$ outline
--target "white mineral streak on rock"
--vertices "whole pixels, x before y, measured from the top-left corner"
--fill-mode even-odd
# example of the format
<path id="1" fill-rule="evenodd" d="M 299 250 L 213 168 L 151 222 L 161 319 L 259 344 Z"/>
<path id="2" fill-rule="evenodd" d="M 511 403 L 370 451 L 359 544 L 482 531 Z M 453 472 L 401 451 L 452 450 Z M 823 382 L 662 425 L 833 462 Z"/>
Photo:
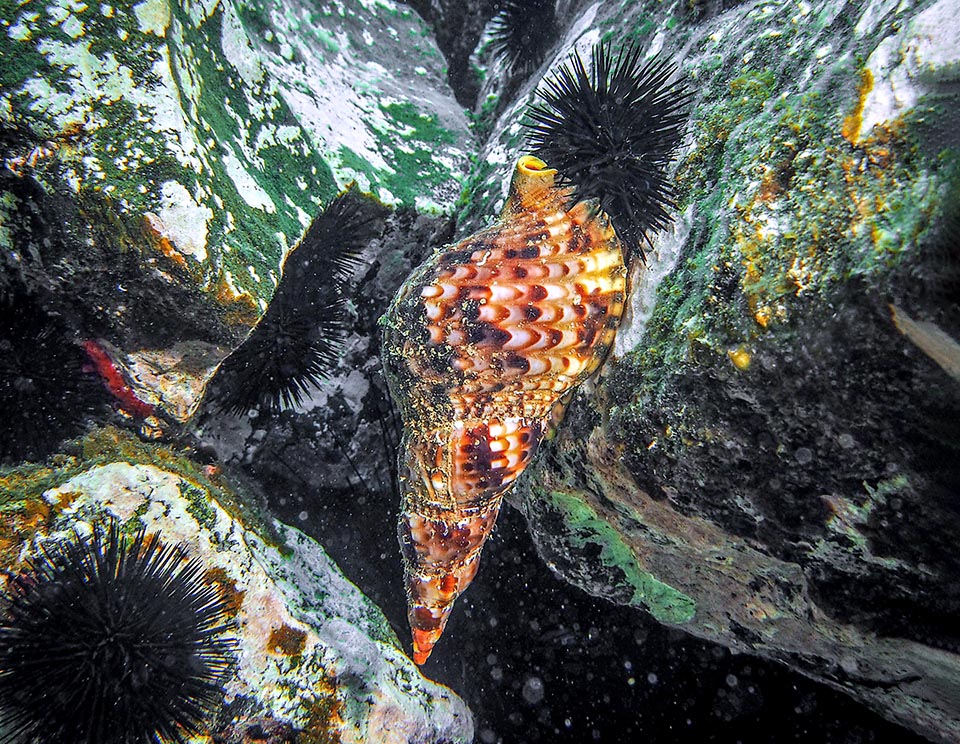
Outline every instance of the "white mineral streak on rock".
<path id="1" fill-rule="evenodd" d="M 343 49 L 334 56 L 327 49 L 317 48 L 290 27 L 286 18 L 274 17 L 275 26 L 294 42 L 298 64 L 264 54 L 264 64 L 280 85 L 280 93 L 300 123 L 322 149 L 333 170 L 339 186 L 343 187 L 354 180 L 365 191 L 371 188 L 368 176 L 343 162 L 346 149 L 377 170 L 394 172 L 381 154 L 379 144 L 373 133 L 374 129 L 386 130 L 389 124 L 379 108 L 357 94 L 356 88 L 362 88 L 370 79 L 390 75 L 385 68 L 373 62 L 356 59 Z"/>
<path id="2" fill-rule="evenodd" d="M 84 34 L 84 27 L 82 22 L 75 16 L 69 16 L 62 24 L 61 28 L 70 38 L 76 39 Z"/>
<path id="3" fill-rule="evenodd" d="M 397 154 L 411 154 L 427 146 L 433 164 L 454 179 L 461 178 L 468 161 L 462 149 L 450 143 L 420 140 L 414 128 L 390 114 L 390 105 L 410 105 L 459 137 L 467 129 L 463 113 L 446 90 L 437 64 L 419 64 L 436 48 L 404 47 L 393 26 L 413 32 L 423 25 L 417 16 L 388 3 L 375 0 L 361 3 L 363 12 L 327 14 L 315 19 L 316 10 L 297 2 L 264 8 L 272 26 L 273 41 L 251 38 L 276 89 L 318 151 L 322 152 L 340 188 L 355 181 L 361 189 L 371 191 L 388 205 L 400 202 L 395 178 L 416 179 L 419 173 L 409 172 Z M 447 210 L 460 189 L 424 182 L 420 187 L 420 206 L 432 212 Z M 390 27 L 373 18 L 389 10 Z M 359 34 L 365 41 L 353 46 Z M 288 50 L 278 52 L 278 44 Z"/>
<path id="4" fill-rule="evenodd" d="M 47 16 L 56 24 L 62 23 L 71 13 L 70 4 L 69 2 L 53 2 L 48 5 L 46 9 Z"/>
<path id="5" fill-rule="evenodd" d="M 444 740 L 466 744 L 472 740 L 472 718 L 466 706 L 447 689 L 425 679 L 397 646 L 384 616 L 339 571 L 320 545 L 293 528 L 274 524 L 289 551 L 283 554 L 229 514 L 211 495 L 179 474 L 151 465 L 118 462 L 92 467 L 44 494 L 47 503 L 63 506 L 48 537 L 68 538 L 73 529 L 89 534 L 93 524 L 112 516 L 123 522 L 137 518 L 151 533 L 159 531 L 165 543 L 183 543 L 189 555 L 219 574 L 243 593 L 236 620 L 238 668 L 226 687 L 228 701 L 240 695 L 250 698 L 268 714 L 299 727 L 306 726 L 310 705 L 332 693 L 341 701 L 339 739 L 345 743 L 378 742 L 385 744 Z M 306 634 L 300 658 L 279 654 L 270 642 L 273 632 L 285 627 Z M 24 545 L 24 557 L 33 552 L 48 536 L 38 534 Z M 358 684 L 337 686 L 337 679 L 351 679 Z M 202 494 L 184 495 L 185 485 Z M 191 744 L 209 739 L 191 738 Z"/>
<path id="6" fill-rule="evenodd" d="M 175 156 L 181 165 L 197 173 L 202 173 L 207 165 L 208 152 L 196 138 L 193 124 L 185 116 L 183 105 L 185 99 L 196 105 L 196 100 L 188 96 L 188 91 L 178 86 L 174 79 L 171 61 L 167 47 L 157 49 L 159 56 L 150 69 L 158 82 L 155 86 L 135 88 L 127 97 L 130 102 L 145 113 L 145 126 L 161 137 L 168 151 Z"/>
<path id="7" fill-rule="evenodd" d="M 130 94 L 135 87 L 131 72 L 128 68 L 119 64 L 111 51 L 100 58 L 90 53 L 90 40 L 67 44 L 57 40 L 43 39 L 38 43 L 38 49 L 52 66 L 61 68 L 71 77 L 72 95 L 54 97 L 50 103 L 38 98 L 32 108 L 52 116 L 60 127 L 65 127 L 68 123 L 83 119 L 92 109 L 94 104 L 101 105 L 116 101 Z"/>
<path id="8" fill-rule="evenodd" d="M 873 85 L 865 101 L 858 139 L 869 133 L 875 125 L 892 120 L 905 111 L 913 108 L 919 95 L 919 91 L 900 59 L 900 50 L 902 39 L 898 35 L 885 38 L 875 49 L 868 59 L 867 66 L 873 76 Z"/>
<path id="9" fill-rule="evenodd" d="M 205 261 L 207 254 L 206 246 L 208 229 L 207 223 L 213 216 L 212 210 L 206 206 L 198 204 L 183 185 L 175 181 L 167 181 L 161 185 L 161 198 L 157 217 L 159 221 L 152 221 L 152 227 L 169 240 L 179 253 L 189 256 L 199 262 Z"/>
<path id="10" fill-rule="evenodd" d="M 907 41 L 903 46 L 903 52 L 906 64 L 920 80 L 928 81 L 957 82 L 960 78 L 960 3 L 956 0 L 941 0 L 910 20 L 906 30 Z"/>
<path id="11" fill-rule="evenodd" d="M 960 14 L 960 0 L 940 0 L 907 22 L 899 33 L 892 33 L 881 41 L 867 60 L 866 67 L 872 75 L 872 87 L 865 100 L 859 137 L 867 136 L 875 125 L 894 120 L 914 107 L 920 99 L 937 83 L 960 81 L 960 23 L 956 22 Z"/>
<path id="12" fill-rule="evenodd" d="M 657 288 L 663 279 L 671 273 L 675 268 L 682 249 L 689 235 L 694 216 L 692 205 L 681 215 L 677 215 L 670 229 L 658 233 L 652 250 L 648 252 L 646 266 L 636 263 L 631 280 L 631 289 L 627 311 L 616 337 L 613 352 L 614 357 L 621 357 L 633 350 L 640 342 L 656 304 Z"/>
<path id="13" fill-rule="evenodd" d="M 276 95 L 276 84 L 267 78 L 267 71 L 263 65 L 260 56 L 254 48 L 244 28 L 234 5 L 228 2 L 223 8 L 221 31 L 221 47 L 225 58 L 240 76 L 243 84 L 237 91 L 238 96 L 242 95 L 250 116 L 257 122 L 268 121 L 278 109 L 280 102 Z M 267 139 L 268 133 L 276 133 L 276 128 L 259 131 L 257 144 L 253 144 L 248 140 L 252 122 L 236 113 L 228 102 L 225 106 L 228 113 L 235 119 L 240 137 L 239 141 L 245 158 L 259 171 L 263 171 L 263 164 L 258 154 L 261 147 L 279 142 Z"/>
<path id="14" fill-rule="evenodd" d="M 228 269 L 223 269 L 223 287 L 225 294 L 231 301 L 236 301 L 245 295 L 233 275 L 233 273 Z"/>
<path id="15" fill-rule="evenodd" d="M 159 37 L 164 37 L 169 26 L 171 17 L 168 0 L 142 0 L 144 1 L 134 6 L 133 10 L 137 18 L 139 30 L 145 34 L 151 33 Z"/>
<path id="16" fill-rule="evenodd" d="M 210 17 L 216 8 L 222 5 L 221 0 L 184 0 L 182 4 L 182 8 L 189 16 L 191 23 L 194 27 L 201 25 L 206 19 Z"/>
<path id="17" fill-rule="evenodd" d="M 375 14 L 378 6 L 393 12 L 396 12 L 397 8 L 396 4 L 390 0 L 358 0 L 359 3 L 367 10 L 374 14 Z"/>
<path id="18" fill-rule="evenodd" d="M 437 215 L 443 214 L 445 210 L 445 207 L 432 198 L 420 196 L 415 197 L 415 204 L 416 210 L 422 214 Z"/>
<path id="19" fill-rule="evenodd" d="M 266 73 L 260 61 L 259 55 L 255 52 L 247 36 L 235 7 L 232 3 L 224 3 L 221 30 L 222 36 L 221 46 L 226 59 L 238 72 L 246 85 L 255 90 L 263 81 Z"/>
<path id="20" fill-rule="evenodd" d="M 32 33 L 28 25 L 22 21 L 11 25 L 7 32 L 8 37 L 16 41 L 25 41 L 31 39 Z"/>
<path id="21" fill-rule="evenodd" d="M 71 93 L 55 90 L 46 79 L 34 77 L 26 81 L 21 88 L 24 92 L 33 102 L 30 106 L 31 111 L 48 115 L 56 121 L 62 129 L 61 121 L 69 121 L 63 116 L 73 110 L 74 99 Z"/>
<path id="22" fill-rule="evenodd" d="M 902 0 L 869 0 L 860 11 L 860 17 L 854 31 L 857 36 L 862 36 L 874 33 L 890 14 L 894 13 L 898 6 L 902 4 Z"/>
<path id="23" fill-rule="evenodd" d="M 277 210 L 274 202 L 266 191 L 262 189 L 251 173 L 240 161 L 229 146 L 223 143 L 222 148 L 221 162 L 227 174 L 233 182 L 239 194 L 248 205 L 256 209 L 260 209 L 268 213 L 273 213 Z"/>
<path id="24" fill-rule="evenodd" d="M 141 112 L 141 120 L 148 129 L 161 135 L 168 149 L 184 167 L 200 172 L 203 167 L 200 148 L 184 115 L 178 87 L 173 78 L 168 50 L 164 45 L 155 50 L 159 56 L 150 69 L 157 82 L 149 86 L 137 85 L 130 69 L 120 64 L 111 51 L 99 57 L 90 52 L 90 40 L 67 44 L 57 40 L 43 39 L 38 44 L 38 49 L 51 65 L 62 68 L 71 78 L 71 93 L 64 93 L 53 89 L 47 81 L 38 76 L 26 82 L 23 89 L 35 99 L 31 108 L 53 118 L 59 128 L 64 129 L 70 124 L 83 121 L 87 130 L 91 131 L 107 125 L 99 106 L 124 99 Z M 90 161 L 93 172 L 101 170 L 95 159 Z"/>

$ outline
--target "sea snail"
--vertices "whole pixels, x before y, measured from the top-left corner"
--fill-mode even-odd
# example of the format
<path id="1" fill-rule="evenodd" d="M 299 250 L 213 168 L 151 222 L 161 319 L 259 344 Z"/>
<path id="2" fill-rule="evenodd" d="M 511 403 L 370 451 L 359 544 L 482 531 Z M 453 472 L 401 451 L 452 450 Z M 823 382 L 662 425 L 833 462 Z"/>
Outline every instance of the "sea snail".
<path id="1" fill-rule="evenodd" d="M 491 533 L 505 492 L 531 462 L 543 438 L 561 413 L 571 391 L 597 369 L 612 343 L 624 309 L 627 278 L 622 243 L 595 198 L 573 202 L 573 189 L 557 182 L 557 171 L 529 154 L 517 161 L 503 213 L 492 226 L 434 253 L 405 281 L 384 317 L 383 354 L 391 392 L 400 409 L 404 425 L 399 467 L 402 505 L 399 525 L 415 663 L 423 665 L 442 633 L 453 604 L 476 575 L 482 546 Z"/>

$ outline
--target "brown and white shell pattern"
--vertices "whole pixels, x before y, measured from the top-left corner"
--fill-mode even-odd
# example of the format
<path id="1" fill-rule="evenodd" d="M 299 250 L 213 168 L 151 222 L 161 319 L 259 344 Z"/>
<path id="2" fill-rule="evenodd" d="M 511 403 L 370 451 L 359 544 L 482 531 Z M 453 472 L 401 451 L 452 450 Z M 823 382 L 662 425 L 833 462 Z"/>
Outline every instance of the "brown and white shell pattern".
<path id="1" fill-rule="evenodd" d="M 627 277 L 620 241 L 594 200 L 569 205 L 569 191 L 554 184 L 556 172 L 536 157 L 524 156 L 517 163 L 505 209 L 496 224 L 433 254 L 405 282 L 382 320 L 384 360 L 392 393 L 405 424 L 399 465 L 402 506 L 399 524 L 415 662 L 422 665 L 442 633 L 454 601 L 475 577 L 481 548 L 493 529 L 503 495 L 531 461 L 569 392 L 596 370 L 613 341 L 624 307 Z"/>

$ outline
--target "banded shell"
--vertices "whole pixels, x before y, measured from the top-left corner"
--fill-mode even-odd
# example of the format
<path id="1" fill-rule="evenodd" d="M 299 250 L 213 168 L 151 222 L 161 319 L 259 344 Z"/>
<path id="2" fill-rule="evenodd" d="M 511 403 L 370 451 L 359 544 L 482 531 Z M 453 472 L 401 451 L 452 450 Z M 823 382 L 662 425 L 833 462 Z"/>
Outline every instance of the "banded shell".
<path id="1" fill-rule="evenodd" d="M 431 255 L 404 283 L 382 321 L 384 358 L 392 396 L 400 408 L 404 426 L 399 465 L 402 506 L 399 525 L 415 663 L 423 664 L 442 633 L 455 599 L 467 588 L 477 572 L 480 552 L 495 523 L 503 495 L 532 460 L 555 418 L 560 416 L 568 393 L 595 371 L 611 345 L 624 308 L 626 275 L 621 244 L 605 215 L 593 200 L 570 205 L 570 191 L 555 184 L 556 172 L 534 156 L 519 159 L 502 216 L 494 225 Z"/>

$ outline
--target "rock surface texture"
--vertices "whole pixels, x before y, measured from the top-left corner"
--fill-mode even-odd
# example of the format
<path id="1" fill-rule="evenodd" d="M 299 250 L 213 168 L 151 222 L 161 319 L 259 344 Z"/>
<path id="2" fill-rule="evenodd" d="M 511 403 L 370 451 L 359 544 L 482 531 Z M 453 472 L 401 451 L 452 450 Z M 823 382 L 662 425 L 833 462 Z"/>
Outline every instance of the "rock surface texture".
<path id="1" fill-rule="evenodd" d="M 377 542 L 380 559 L 363 565 L 367 585 L 399 587 L 377 601 L 403 603 L 393 522 L 375 532 L 366 516 L 395 513 L 397 423 L 381 377 L 376 321 L 409 271 L 430 251 L 488 225 L 503 206 L 511 168 L 526 149 L 521 121 L 542 78 L 576 48 L 587 59 L 594 42 L 628 40 L 677 61 L 695 96 L 673 178 L 678 194 L 673 229 L 655 236 L 646 266 L 634 274 L 627 316 L 598 380 L 576 393 L 557 436 L 522 477 L 515 497 L 544 560 L 563 577 L 592 594 L 639 610 L 702 639 L 777 662 L 827 684 L 934 742 L 960 740 L 960 467 L 960 120 L 960 0 L 559 0 L 559 37 L 539 70 L 509 77 L 489 48 L 491 3 L 417 2 L 433 29 L 407 5 L 392 0 L 143 2 L 115 4 L 47 0 L 5 4 L 0 24 L 0 313 L 24 294 L 45 311 L 42 340 L 62 339 L 70 366 L 97 368 L 121 422 L 156 436 L 197 436 L 223 463 L 259 480 L 284 519 L 326 519 L 332 540 Z M 460 701 L 420 677 L 377 610 L 343 579 L 320 546 L 238 502 L 199 466 L 163 447 L 102 430 L 51 464 L 5 471 L 0 559 L 12 568 L 44 537 L 111 512 L 192 544 L 243 597 L 243 670 L 230 691 L 236 721 L 257 717 L 351 741 L 467 741 L 471 719 Z M 278 284 L 283 258 L 323 206 L 351 180 L 393 208 L 383 234 L 365 248 L 350 299 L 351 331 L 336 375 L 294 410 L 237 417 L 195 410 L 209 375 L 260 319 Z M 456 61 L 454 97 L 435 37 Z M 23 369 L 0 392 L 36 390 Z"/>
<path id="2" fill-rule="evenodd" d="M 209 477 L 181 454 L 155 445 L 145 445 L 116 429 L 105 429 L 85 437 L 74 454 L 59 457 L 53 466 L 28 466 L 6 473 L 0 481 L 0 500 L 6 518 L 0 536 L 0 559 L 4 573 L 15 572 L 48 541 L 67 538 L 75 530 L 88 535 L 92 527 L 114 517 L 126 531 L 144 525 L 149 535 L 158 531 L 165 543 L 182 543 L 189 557 L 202 561 L 205 581 L 217 587 L 228 602 L 237 642 L 235 670 L 226 686 L 226 705 L 211 729 L 215 742 L 247 741 L 240 735 L 249 728 L 284 730 L 302 742 L 471 742 L 473 720 L 463 703 L 447 689 L 424 679 L 403 652 L 380 611 L 345 579 L 321 547 L 300 532 L 276 522 L 259 522 L 239 495 L 217 475 Z"/>
<path id="3" fill-rule="evenodd" d="M 70 316 L 80 337 L 106 339 L 116 361 L 128 366 L 135 387 L 164 413 L 182 423 L 191 413 L 213 368 L 258 319 L 276 287 L 282 259 L 320 209 L 340 189 L 354 182 L 386 203 L 433 213 L 451 209 L 472 148 L 465 115 L 444 83 L 443 59 L 416 12 L 392 0 L 304 3 L 175 2 L 148 0 L 118 5 L 51 1 L 9 5 L 0 24 L 0 156 L 5 163 L 0 184 L 0 218 L 5 280 L 22 281 Z M 201 351 L 199 363 L 183 363 L 172 345 L 191 342 Z M 175 402 L 167 401 L 173 384 L 156 373 L 171 366 L 183 372 Z"/>
<path id="4" fill-rule="evenodd" d="M 522 507 L 543 557 L 562 575 L 595 595 L 643 608 L 661 620 L 734 649 L 772 658 L 841 690 L 930 739 L 953 742 L 960 734 L 960 666 L 956 629 L 960 615 L 955 544 L 959 528 L 960 383 L 954 366 L 960 337 L 960 235 L 957 231 L 960 187 L 956 114 L 960 83 L 960 35 L 943 19 L 960 11 L 957 2 L 784 2 L 755 3 L 585 3 L 570 21 L 553 63 L 609 34 L 628 36 L 679 61 L 696 95 L 675 177 L 679 192 L 674 230 L 658 236 L 647 267 L 634 277 L 632 314 L 593 392 L 579 393 L 557 438 L 523 482 Z M 502 175 L 523 145 L 520 121 L 535 75 L 492 128 L 460 225 L 479 223 L 504 198 Z"/>
<path id="5" fill-rule="evenodd" d="M 673 229 L 656 237 L 647 266 L 633 277 L 632 304 L 612 355 L 592 389 L 578 393 L 555 440 L 523 479 L 518 499 L 544 559 L 562 576 L 594 595 L 647 611 L 659 620 L 741 652 L 769 658 L 848 694 L 877 712 L 933 740 L 952 741 L 960 734 L 957 565 L 960 386 L 952 363 L 960 333 L 960 193 L 956 125 L 960 40 L 941 19 L 959 10 L 955 2 L 844 2 L 692 3 L 563 3 L 561 39 L 541 69 L 523 80 L 505 80 L 497 63 L 490 64 L 475 114 L 478 134 L 487 137 L 458 206 L 457 237 L 476 231 L 500 211 L 515 158 L 526 150 L 520 122 L 542 76 L 575 48 L 583 54 L 611 33 L 677 60 L 695 93 L 684 146 L 674 174 L 679 196 Z M 253 472 L 284 484 L 285 493 L 319 491 L 328 503 L 344 503 L 357 486 L 367 492 L 388 488 L 394 421 L 377 380 L 373 319 L 411 265 L 451 233 L 398 214 L 391 230 L 372 252 L 349 354 L 355 364 L 298 413 L 270 424 L 239 422 L 238 438 L 217 440 L 222 452 L 245 452 Z M 390 498 L 363 497 L 383 509 Z"/>

